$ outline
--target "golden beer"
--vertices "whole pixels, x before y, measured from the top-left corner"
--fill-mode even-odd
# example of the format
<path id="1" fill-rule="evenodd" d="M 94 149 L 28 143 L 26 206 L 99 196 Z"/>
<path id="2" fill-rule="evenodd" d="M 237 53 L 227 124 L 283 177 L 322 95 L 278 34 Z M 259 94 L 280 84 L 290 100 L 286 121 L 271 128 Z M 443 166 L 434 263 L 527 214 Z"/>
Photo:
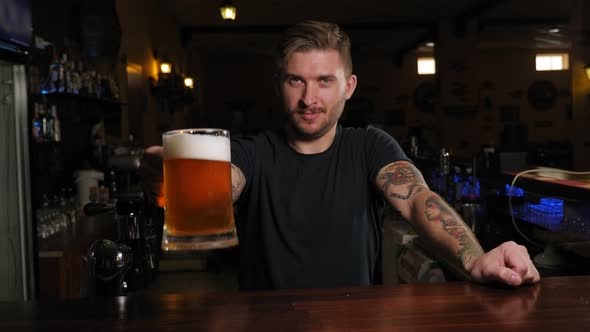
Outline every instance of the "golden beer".
<path id="1" fill-rule="evenodd" d="M 165 228 L 163 246 L 165 250 L 193 250 L 219 248 L 232 246 L 237 244 L 232 203 L 229 133 L 225 130 L 211 129 L 185 129 L 163 133 L 164 155 Z"/>

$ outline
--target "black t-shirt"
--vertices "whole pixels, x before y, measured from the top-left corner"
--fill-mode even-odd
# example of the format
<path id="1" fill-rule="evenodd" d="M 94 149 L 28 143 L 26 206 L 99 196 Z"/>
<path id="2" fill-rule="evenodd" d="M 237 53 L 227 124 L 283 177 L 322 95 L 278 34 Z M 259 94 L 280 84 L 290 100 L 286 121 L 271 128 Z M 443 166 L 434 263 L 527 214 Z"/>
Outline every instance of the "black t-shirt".
<path id="1" fill-rule="evenodd" d="M 279 131 L 268 131 L 253 137 L 232 139 L 232 163 L 241 169 L 246 178 L 246 185 L 237 203 L 240 268 L 240 284 L 243 289 L 293 288 L 305 288 L 368 285 L 373 282 L 381 235 L 381 211 L 385 201 L 375 185 L 376 176 L 383 166 L 398 160 L 409 160 L 396 141 L 384 131 L 373 127 L 362 128 L 344 128 L 338 126 L 334 143 L 322 153 L 308 155 L 299 153 L 287 144 L 284 134 Z"/>

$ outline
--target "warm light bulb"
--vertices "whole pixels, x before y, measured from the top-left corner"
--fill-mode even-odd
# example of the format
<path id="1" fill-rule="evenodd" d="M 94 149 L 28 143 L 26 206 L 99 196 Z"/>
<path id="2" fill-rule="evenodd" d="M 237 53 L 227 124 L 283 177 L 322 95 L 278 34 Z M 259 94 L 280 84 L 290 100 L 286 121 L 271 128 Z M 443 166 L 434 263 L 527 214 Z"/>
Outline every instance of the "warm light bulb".
<path id="1" fill-rule="evenodd" d="M 192 89 L 193 87 L 193 83 L 194 85 L 193 79 L 189 77 L 188 77 L 184 79 L 184 84 L 187 88 L 191 88 Z"/>
<path id="2" fill-rule="evenodd" d="M 237 12 L 237 11 L 236 7 L 231 4 L 227 4 L 220 7 L 220 9 L 221 15 L 224 20 L 235 20 Z"/>
<path id="3" fill-rule="evenodd" d="M 589 80 L 590 80 L 590 65 L 587 65 L 585 68 L 586 75 Z"/>
<path id="4" fill-rule="evenodd" d="M 167 74 L 171 73 L 172 67 L 170 63 L 164 62 L 160 64 L 160 69 L 161 73 L 166 74 Z"/>

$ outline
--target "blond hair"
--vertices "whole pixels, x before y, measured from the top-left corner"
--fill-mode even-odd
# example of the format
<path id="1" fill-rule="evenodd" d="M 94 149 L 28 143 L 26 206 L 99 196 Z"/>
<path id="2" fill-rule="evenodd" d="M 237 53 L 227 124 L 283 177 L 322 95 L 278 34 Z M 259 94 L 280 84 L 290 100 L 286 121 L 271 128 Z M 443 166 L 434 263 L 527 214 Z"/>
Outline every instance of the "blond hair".
<path id="1" fill-rule="evenodd" d="M 304 21 L 291 27 L 284 32 L 283 36 L 278 45 L 276 55 L 276 62 L 279 72 L 283 71 L 285 63 L 289 60 L 292 55 L 297 52 L 304 52 L 314 50 L 334 50 L 338 51 L 345 66 L 345 71 L 347 75 L 352 74 L 352 61 L 350 51 L 350 37 L 336 24 L 327 22 L 311 21 Z"/>

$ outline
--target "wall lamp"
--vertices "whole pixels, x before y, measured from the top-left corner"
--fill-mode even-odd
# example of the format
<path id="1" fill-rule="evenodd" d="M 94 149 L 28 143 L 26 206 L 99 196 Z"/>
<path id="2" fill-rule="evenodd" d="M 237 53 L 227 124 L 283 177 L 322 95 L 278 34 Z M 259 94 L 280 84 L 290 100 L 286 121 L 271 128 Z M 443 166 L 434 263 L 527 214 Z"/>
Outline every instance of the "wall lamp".
<path id="1" fill-rule="evenodd" d="M 175 67 L 170 61 L 160 61 L 158 65 L 158 71 L 157 78 L 153 77 L 148 77 L 148 82 L 152 96 L 166 103 L 167 107 L 170 111 L 174 111 L 174 105 L 183 104 L 191 104 L 194 100 L 194 80 L 192 77 L 184 76 L 175 71 Z"/>
<path id="2" fill-rule="evenodd" d="M 194 82 L 193 78 L 189 77 L 185 77 L 184 80 L 184 85 L 186 88 L 193 89 L 194 87 Z"/>
<path id="3" fill-rule="evenodd" d="M 160 70 L 160 73 L 165 74 L 170 74 L 172 71 L 172 66 L 170 62 L 164 61 L 162 62 L 161 62 L 159 66 Z"/>
<path id="4" fill-rule="evenodd" d="M 220 8 L 220 12 L 223 19 L 224 20 L 235 20 L 236 18 L 237 13 L 237 9 L 234 4 L 232 0 L 223 0 L 221 3 Z"/>
<path id="5" fill-rule="evenodd" d="M 588 79 L 590 80 L 590 64 L 587 64 L 585 67 L 585 72 Z"/>

